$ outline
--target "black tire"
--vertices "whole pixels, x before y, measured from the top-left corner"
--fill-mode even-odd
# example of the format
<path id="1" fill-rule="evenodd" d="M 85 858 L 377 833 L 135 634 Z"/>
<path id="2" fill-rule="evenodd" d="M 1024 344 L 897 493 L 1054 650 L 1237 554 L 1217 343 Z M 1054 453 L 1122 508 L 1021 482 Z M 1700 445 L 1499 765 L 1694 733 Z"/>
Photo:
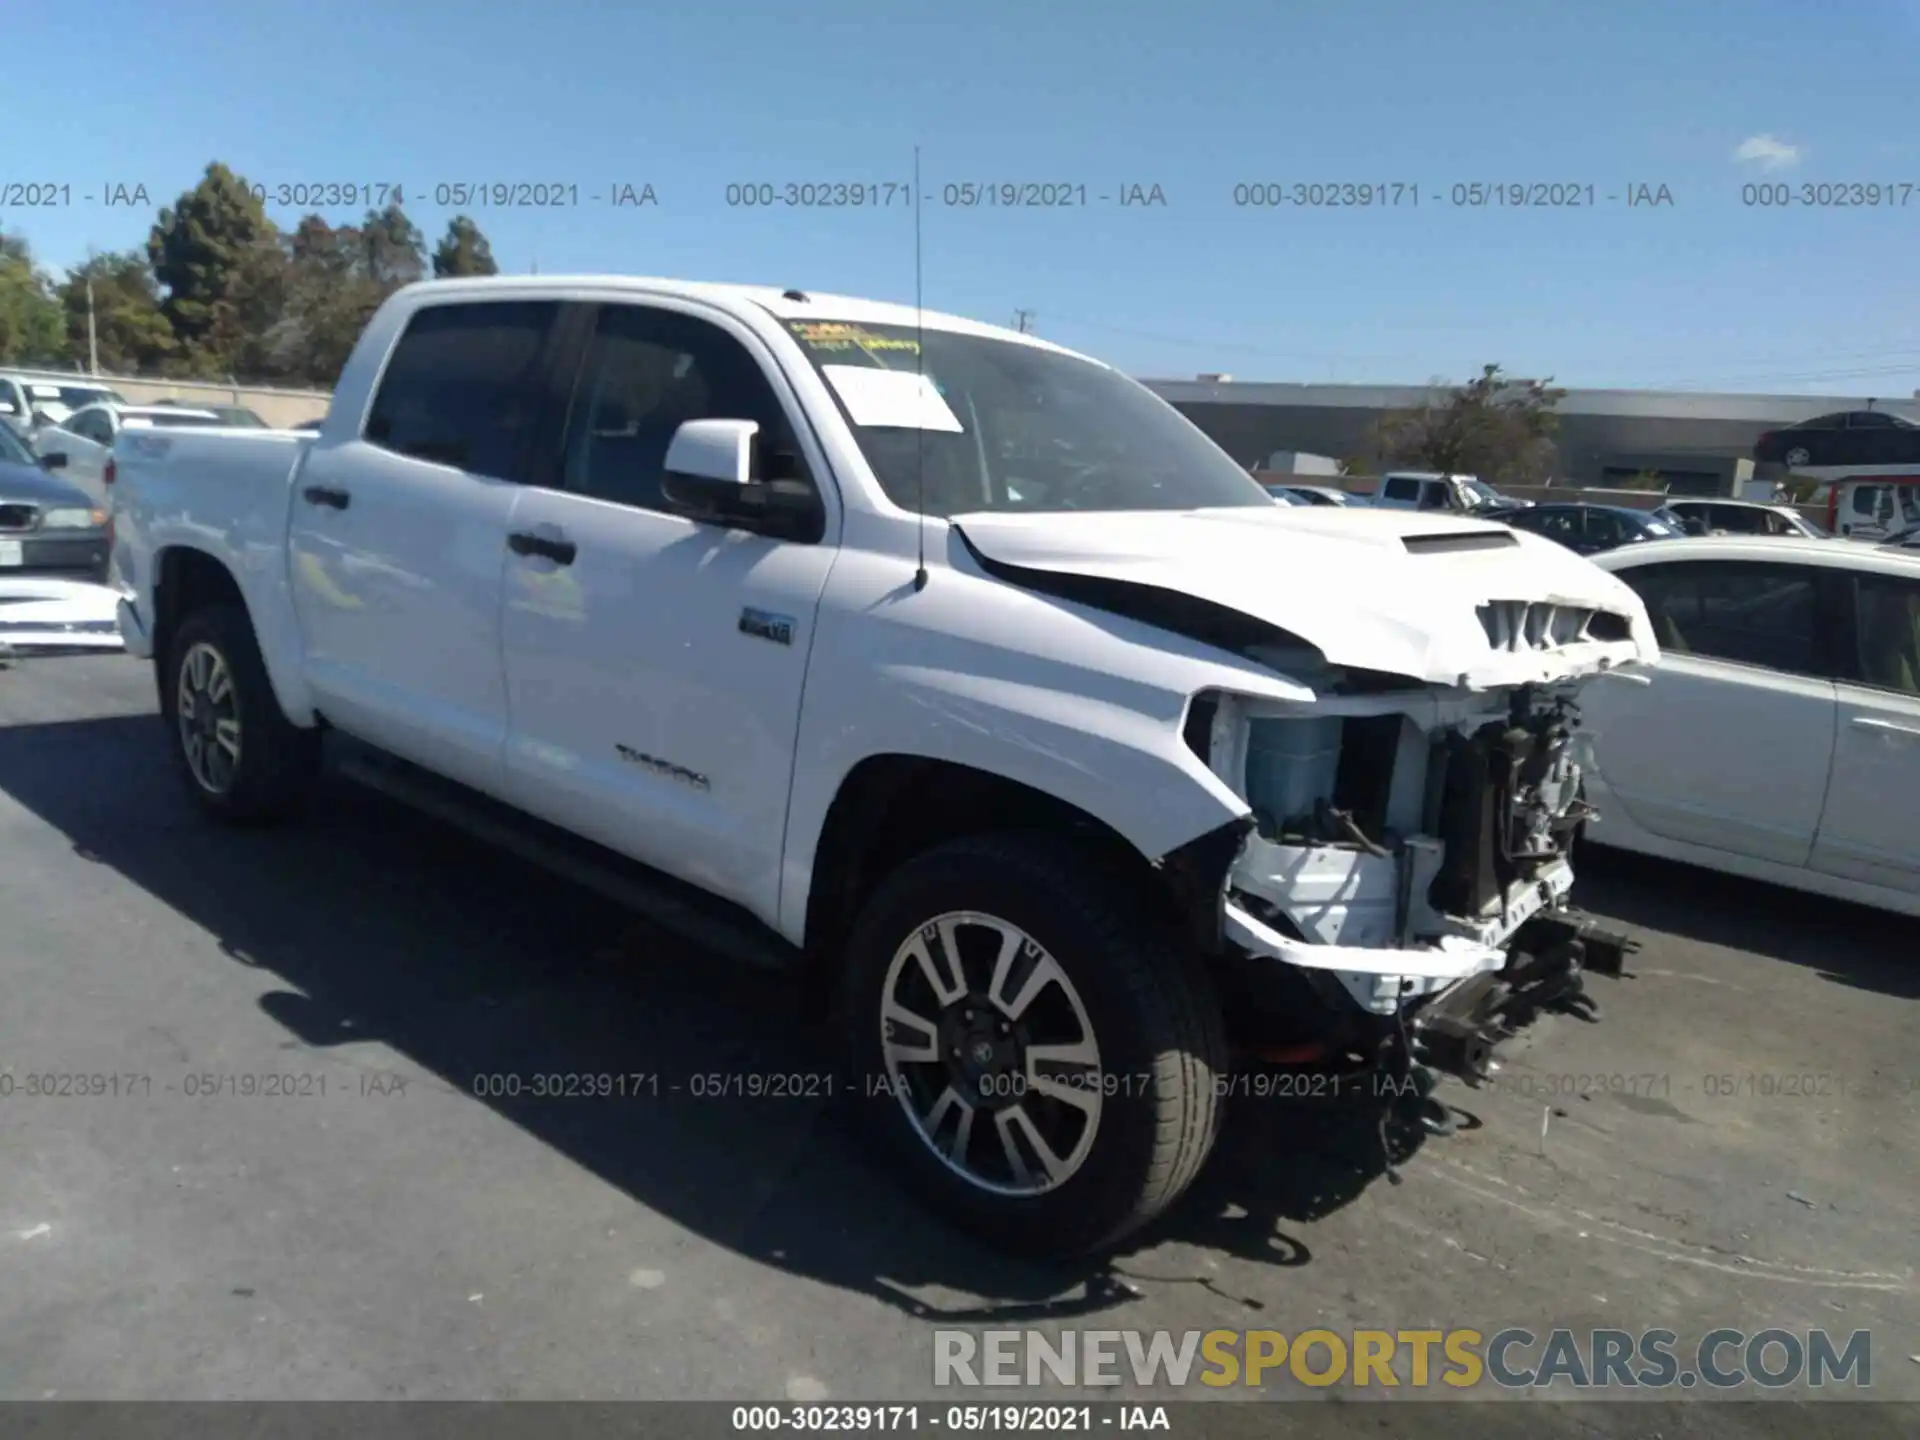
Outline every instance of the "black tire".
<path id="1" fill-rule="evenodd" d="M 1082 849 L 1067 841 L 1024 835 L 990 835 L 954 842 L 909 861 L 879 885 L 855 923 L 846 954 L 840 1006 L 854 1097 L 869 1136 L 906 1183 L 946 1220 L 1006 1251 L 1061 1258 L 1108 1249 L 1170 1208 L 1198 1175 L 1218 1135 L 1226 1046 L 1214 985 L 1195 954 Z M 999 1194 L 958 1174 L 934 1150 L 889 1082 L 880 1012 L 895 954 L 931 920 L 954 911 L 983 912 L 1015 926 L 1049 952 L 1077 993 L 1099 1048 L 1103 1093 L 1090 1147 L 1072 1175 L 1044 1194 Z"/>
<path id="2" fill-rule="evenodd" d="M 161 708 L 177 770 L 194 801 L 215 818 L 234 824 L 265 824 L 292 816 L 304 806 L 320 765 L 320 732 L 295 726 L 285 717 L 272 690 L 250 621 L 239 606 L 221 605 L 194 611 L 178 622 L 159 668 Z M 230 678 L 233 718 L 239 722 L 238 756 L 224 785 L 214 787 L 195 773 L 180 717 L 183 671 L 198 650 L 213 650 Z"/>

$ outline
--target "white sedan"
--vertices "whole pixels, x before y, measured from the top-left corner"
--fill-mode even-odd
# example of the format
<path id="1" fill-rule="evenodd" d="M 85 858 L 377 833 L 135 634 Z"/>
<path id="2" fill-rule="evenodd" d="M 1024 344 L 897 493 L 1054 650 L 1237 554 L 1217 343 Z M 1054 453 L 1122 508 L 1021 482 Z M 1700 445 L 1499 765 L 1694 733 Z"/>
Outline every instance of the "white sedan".
<path id="1" fill-rule="evenodd" d="M 1594 746 L 1587 798 L 1601 811 L 1588 840 L 1913 915 L 1920 915 L 1920 555 L 1815 540 L 1711 537 L 1657 542 L 1606 552 L 1593 560 L 1635 588 L 1647 606 L 1662 652 L 1658 668 L 1596 677 L 1583 693 L 1582 712 Z"/>

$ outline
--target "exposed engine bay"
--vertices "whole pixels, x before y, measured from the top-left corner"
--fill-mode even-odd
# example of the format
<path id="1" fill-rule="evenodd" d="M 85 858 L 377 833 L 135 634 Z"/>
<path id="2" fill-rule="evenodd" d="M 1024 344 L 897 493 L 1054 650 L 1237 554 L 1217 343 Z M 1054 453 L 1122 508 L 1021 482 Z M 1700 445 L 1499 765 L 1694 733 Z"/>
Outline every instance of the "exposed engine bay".
<path id="1" fill-rule="evenodd" d="M 1578 728 L 1575 680 L 1481 692 L 1402 686 L 1315 685 L 1324 697 L 1309 707 L 1210 695 L 1197 702 L 1187 733 L 1215 773 L 1243 796 L 1254 822 L 1229 870 L 1223 899 L 1225 939 L 1254 968 L 1291 967 L 1302 981 L 1282 1001 L 1293 1024 L 1356 1045 L 1388 1034 L 1403 1040 L 1409 1059 L 1476 1081 L 1488 1073 L 1495 1043 L 1548 1007 L 1598 1014 L 1581 985 L 1584 968 L 1617 975 L 1631 943 L 1568 907 L 1573 837 L 1592 814 L 1579 795 L 1584 739 Z"/>

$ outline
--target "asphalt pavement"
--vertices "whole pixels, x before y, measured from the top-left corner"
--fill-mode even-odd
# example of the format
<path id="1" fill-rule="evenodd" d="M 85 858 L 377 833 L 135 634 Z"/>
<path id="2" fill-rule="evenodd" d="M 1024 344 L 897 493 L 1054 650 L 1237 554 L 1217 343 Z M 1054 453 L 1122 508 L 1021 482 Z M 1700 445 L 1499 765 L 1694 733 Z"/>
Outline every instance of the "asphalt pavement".
<path id="1" fill-rule="evenodd" d="M 1247 1097 L 1236 1102 L 1222 1152 L 1182 1209 L 1128 1253 L 1098 1263 L 1042 1267 L 1006 1261 L 940 1228 L 868 1163 L 814 1079 L 796 1097 L 742 1097 L 727 1076 L 828 1076 L 833 1060 L 785 982 L 732 968 L 574 887 L 340 780 L 297 828 L 238 835 L 199 819 L 167 765 L 148 667 L 121 655 L 26 661 L 0 672 L 0 1225 L 0 1399 L 932 1399 L 935 1329 L 1628 1328 L 1871 1331 L 1876 1397 L 1919 1400 L 1920 953 L 1912 921 L 1620 856 L 1590 858 L 1575 897 L 1643 937 L 1631 980 L 1592 982 L 1606 1008 L 1600 1024 L 1550 1017 L 1521 1039 L 1493 1088 L 1446 1092 L 1470 1117 L 1450 1138 L 1386 1137 L 1346 1107 Z M 1688 1434 L 1813 1434 L 1807 1407 L 1693 1404 Z M 1533 1414 L 1528 1434 L 1637 1434 L 1634 1406 L 1574 1404 Z M 527 1076 L 628 1076 L 626 1099 L 529 1099 Z M 1420 1434 L 1488 1434 L 1482 1404 L 1423 1406 Z M 1867 1434 L 1897 1411 L 1873 1405 L 1832 1433 Z M 29 1077 L 72 1077 L 29 1095 Z"/>

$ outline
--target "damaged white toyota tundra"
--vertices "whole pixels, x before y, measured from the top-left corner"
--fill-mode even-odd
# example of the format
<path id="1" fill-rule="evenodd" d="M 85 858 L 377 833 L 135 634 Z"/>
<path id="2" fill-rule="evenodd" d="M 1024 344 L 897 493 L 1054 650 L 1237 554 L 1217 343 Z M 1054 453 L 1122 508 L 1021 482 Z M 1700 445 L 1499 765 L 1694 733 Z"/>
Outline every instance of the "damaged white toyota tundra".
<path id="1" fill-rule="evenodd" d="M 722 950 L 798 971 L 806 1025 L 836 1024 L 848 1050 L 845 1093 L 903 1175 L 952 1219 L 1014 1248 L 1056 1253 L 1108 1247 L 1174 1203 L 1207 1158 L 1238 1066 L 1330 1064 L 1407 1081 L 1484 1074 L 1492 1045 L 1547 1007 L 1587 1010 L 1582 973 L 1618 973 L 1627 942 L 1569 907 L 1571 839 L 1583 822 L 1576 695 L 1584 676 L 1658 661 L 1643 607 L 1627 586 L 1551 542 L 1486 522 L 1366 509 L 1282 507 L 1175 410 L 1110 368 L 1024 335 L 895 306 L 781 290 L 622 278 L 495 279 L 414 285 L 387 301 L 359 340 L 319 433 L 149 431 L 123 437 L 112 465 L 121 628 L 131 651 L 153 659 L 174 758 L 189 792 L 217 817 L 258 821 L 293 812 L 320 768 L 323 735 L 346 771 L 603 887 Z"/>

